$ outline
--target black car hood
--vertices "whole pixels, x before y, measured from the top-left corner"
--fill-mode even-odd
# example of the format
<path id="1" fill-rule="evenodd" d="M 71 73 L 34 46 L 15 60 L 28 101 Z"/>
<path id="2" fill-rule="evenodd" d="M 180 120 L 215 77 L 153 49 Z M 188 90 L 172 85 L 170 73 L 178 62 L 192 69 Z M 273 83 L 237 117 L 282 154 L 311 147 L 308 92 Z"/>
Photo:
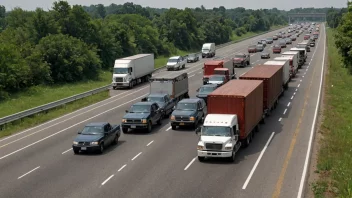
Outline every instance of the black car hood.
<path id="1" fill-rule="evenodd" d="M 148 113 L 129 113 L 125 114 L 123 118 L 126 119 L 145 119 L 149 117 L 150 115 L 149 111 Z"/>
<path id="2" fill-rule="evenodd" d="M 177 116 L 192 116 L 196 114 L 196 111 L 190 111 L 186 110 L 188 111 L 184 110 L 185 111 L 181 110 L 174 110 L 172 114 L 172 115 Z"/>
<path id="3" fill-rule="evenodd" d="M 77 136 L 74 141 L 79 142 L 92 142 L 97 141 L 104 137 L 105 136 L 98 134 L 100 135 L 87 135 L 81 134 Z"/>

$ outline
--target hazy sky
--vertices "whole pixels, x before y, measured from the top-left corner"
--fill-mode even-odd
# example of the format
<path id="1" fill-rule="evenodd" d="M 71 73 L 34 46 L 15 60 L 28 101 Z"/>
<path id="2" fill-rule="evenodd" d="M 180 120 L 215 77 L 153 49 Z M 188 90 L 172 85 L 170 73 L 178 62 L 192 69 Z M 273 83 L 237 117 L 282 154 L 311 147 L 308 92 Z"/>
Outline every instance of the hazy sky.
<path id="1" fill-rule="evenodd" d="M 203 5 L 207 8 L 211 8 L 216 7 L 223 6 L 227 8 L 243 7 L 249 9 L 267 8 L 271 8 L 275 7 L 281 9 L 288 10 L 292 8 L 303 7 L 319 7 L 319 8 L 332 6 L 337 8 L 346 7 L 347 3 L 346 4 L 347 0 L 264 0 L 199 0 L 67 0 L 71 4 L 78 4 L 83 5 L 100 4 L 109 5 L 112 3 L 118 4 L 122 4 L 126 2 L 132 2 L 143 6 L 147 6 L 161 8 L 167 8 L 171 7 L 182 8 L 189 7 L 194 8 Z M 52 7 L 52 3 L 56 0 L 0 0 L 0 5 L 4 5 L 8 11 L 16 7 L 20 7 L 27 10 L 34 10 L 37 6 L 45 9 L 49 9 Z"/>

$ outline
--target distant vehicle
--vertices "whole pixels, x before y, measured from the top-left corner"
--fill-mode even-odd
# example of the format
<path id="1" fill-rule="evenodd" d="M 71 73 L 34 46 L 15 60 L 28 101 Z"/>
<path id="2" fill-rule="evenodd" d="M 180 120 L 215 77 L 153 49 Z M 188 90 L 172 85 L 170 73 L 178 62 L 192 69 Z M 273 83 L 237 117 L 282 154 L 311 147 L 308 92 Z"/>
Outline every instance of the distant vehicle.
<path id="1" fill-rule="evenodd" d="M 267 43 L 266 39 L 262 39 L 261 42 L 261 43 L 265 48 L 267 44 Z"/>
<path id="2" fill-rule="evenodd" d="M 171 124 L 172 130 L 176 130 L 178 126 L 179 127 L 188 126 L 192 126 L 193 128 L 197 128 L 198 124 L 202 122 L 207 114 L 207 108 L 206 104 L 204 100 L 199 98 L 191 98 L 189 99 L 184 99 L 179 102 L 176 107 L 171 116 Z"/>
<path id="3" fill-rule="evenodd" d="M 273 53 L 281 53 L 281 47 L 282 49 L 281 45 L 274 45 L 273 48 Z"/>
<path id="4" fill-rule="evenodd" d="M 314 42 L 310 42 L 310 46 L 309 44 L 310 47 L 315 47 L 315 43 Z"/>
<path id="5" fill-rule="evenodd" d="M 197 93 L 196 97 L 199 98 L 203 99 L 207 105 L 207 96 L 212 92 L 218 88 L 218 86 L 214 84 L 205 84 L 207 85 L 203 85 L 198 89 L 197 90 L 198 93 Z"/>
<path id="6" fill-rule="evenodd" d="M 103 153 L 106 147 L 112 144 L 117 144 L 120 136 L 120 125 L 111 125 L 110 123 L 106 122 L 95 122 L 97 123 L 92 123 L 88 124 L 84 127 L 82 131 L 78 131 L 78 136 L 74 139 L 72 147 L 75 154 L 79 154 L 80 151 L 98 151 L 99 153 Z"/>
<path id="7" fill-rule="evenodd" d="M 235 54 L 235 56 L 233 60 L 233 66 L 236 67 L 245 67 L 249 65 L 250 65 L 250 56 L 251 55 L 242 53 L 239 53 Z"/>
<path id="8" fill-rule="evenodd" d="M 202 48 L 201 52 L 202 50 L 202 58 L 208 57 L 206 58 L 214 57 L 216 54 L 216 50 L 215 43 L 206 43 L 204 44 L 203 44 Z"/>
<path id="9" fill-rule="evenodd" d="M 187 58 L 187 63 L 193 63 L 199 61 L 199 58 L 200 54 L 196 53 L 192 54 L 189 54 Z"/>
<path id="10" fill-rule="evenodd" d="M 293 35 L 289 38 L 293 41 L 296 41 L 296 37 L 297 39 L 296 35 Z"/>
<path id="11" fill-rule="evenodd" d="M 258 52 L 262 52 L 264 50 L 264 46 L 262 44 L 258 44 L 256 47 L 256 51 Z"/>
<path id="12" fill-rule="evenodd" d="M 216 87 L 219 87 L 224 84 L 228 82 L 230 80 L 229 77 L 230 76 L 221 75 L 213 74 L 215 75 L 211 75 L 209 78 L 208 84 L 213 84 L 218 86 Z"/>
<path id="13" fill-rule="evenodd" d="M 279 39 L 279 44 L 281 47 L 282 48 L 286 48 L 286 40 L 285 39 L 281 39 L 280 41 Z"/>
<path id="14" fill-rule="evenodd" d="M 303 48 L 308 52 L 310 52 L 311 51 L 309 46 L 308 42 L 303 43 L 302 41 L 302 43 L 298 43 L 296 46 L 296 48 Z"/>
<path id="15" fill-rule="evenodd" d="M 168 61 L 166 66 L 168 71 L 173 70 L 179 70 L 183 68 L 185 68 L 186 62 L 187 62 L 187 58 L 182 56 L 173 56 L 175 57 L 170 57 Z"/>
<path id="16" fill-rule="evenodd" d="M 138 54 L 133 56 L 123 58 L 115 60 L 113 71 L 112 85 L 113 89 L 120 87 L 125 87 L 132 88 L 139 83 L 148 82 L 150 77 L 151 77 L 154 70 L 154 54 Z"/>
<path id="17" fill-rule="evenodd" d="M 138 102 L 131 106 L 129 110 L 126 110 L 126 114 L 124 116 L 122 120 L 122 129 L 123 133 L 127 133 L 129 129 L 141 129 L 146 130 L 149 134 L 152 130 L 152 126 L 156 124 L 161 125 L 164 113 L 163 111 L 156 102 Z"/>
<path id="18" fill-rule="evenodd" d="M 271 44 L 272 44 L 274 39 L 271 37 L 270 37 L 266 39 L 266 43 Z"/>
<path id="19" fill-rule="evenodd" d="M 304 37 L 304 40 L 308 40 L 310 38 L 310 34 L 306 34 Z"/>
<path id="20" fill-rule="evenodd" d="M 248 48 L 248 53 L 256 53 L 257 52 L 256 47 L 256 45 L 250 45 Z"/>
<path id="21" fill-rule="evenodd" d="M 270 59 L 270 52 L 266 51 L 263 51 L 261 54 L 261 58 L 264 59 Z M 280 49 L 281 49 L 281 48 L 280 47 Z"/>
<path id="22" fill-rule="evenodd" d="M 278 40 L 278 36 L 276 35 L 274 35 L 273 38 L 273 40 Z"/>
<path id="23" fill-rule="evenodd" d="M 290 38 L 286 38 L 286 44 L 292 44 L 292 40 Z"/>

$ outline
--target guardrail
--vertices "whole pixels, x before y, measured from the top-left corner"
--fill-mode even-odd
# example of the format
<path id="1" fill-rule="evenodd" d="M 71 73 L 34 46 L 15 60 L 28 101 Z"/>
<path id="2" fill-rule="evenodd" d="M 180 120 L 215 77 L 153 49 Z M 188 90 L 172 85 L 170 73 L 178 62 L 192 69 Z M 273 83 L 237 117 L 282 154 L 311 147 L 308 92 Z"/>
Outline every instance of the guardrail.
<path id="1" fill-rule="evenodd" d="M 30 116 L 61 106 L 80 99 L 108 90 L 111 86 L 112 85 L 108 85 L 79 94 L 66 98 L 56 101 L 43 105 L 30 109 L 14 114 L 1 118 L 0 119 L 0 126 Z M 264 32 L 248 37 L 236 41 L 232 41 L 227 43 L 221 44 L 216 46 L 216 49 L 222 48 L 233 44 L 259 36 L 279 29 L 282 29 L 282 26 L 281 28 L 277 28 L 269 31 Z M 167 66 L 163 66 L 156 69 L 153 71 L 157 71 L 166 67 Z M 1 131 L 1 126 L 0 129 Z"/>

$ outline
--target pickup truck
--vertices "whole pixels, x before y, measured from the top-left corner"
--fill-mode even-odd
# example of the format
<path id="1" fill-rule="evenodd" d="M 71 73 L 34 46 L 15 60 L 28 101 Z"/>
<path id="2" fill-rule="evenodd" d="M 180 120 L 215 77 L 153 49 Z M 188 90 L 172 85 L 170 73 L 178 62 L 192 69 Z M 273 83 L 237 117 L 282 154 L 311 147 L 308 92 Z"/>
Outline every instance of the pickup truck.
<path id="1" fill-rule="evenodd" d="M 166 66 L 168 71 L 173 70 L 179 70 L 183 68 L 185 68 L 185 67 L 187 60 L 187 56 L 173 56 L 175 57 L 170 57 L 168 61 Z"/>
<path id="2" fill-rule="evenodd" d="M 176 107 L 177 101 L 178 100 L 170 98 L 169 94 L 163 93 L 151 93 L 146 97 L 142 99 L 142 102 L 156 102 L 163 111 L 163 113 L 162 117 L 165 118 L 169 116 L 172 112 L 175 105 Z"/>
<path id="3" fill-rule="evenodd" d="M 209 84 L 214 84 L 218 87 L 223 86 L 221 85 L 225 84 L 232 79 L 235 78 L 235 75 L 230 76 L 228 68 L 215 68 L 214 70 L 214 74 L 210 76 L 207 82 Z"/>
<path id="4" fill-rule="evenodd" d="M 84 127 L 82 131 L 78 131 L 78 135 L 77 136 L 74 140 L 72 146 L 74 154 L 79 154 L 80 151 L 97 151 L 102 154 L 106 147 L 112 144 L 117 144 L 120 136 L 120 125 L 111 125 L 110 123 L 106 122 L 95 122 L 97 123 L 92 123 L 88 124 Z"/>
<path id="5" fill-rule="evenodd" d="M 236 67 L 245 67 L 249 65 L 250 65 L 250 56 L 251 55 L 242 53 L 239 53 L 235 54 L 235 56 L 233 60 L 233 66 Z"/>
<path id="6" fill-rule="evenodd" d="M 171 124 L 172 130 L 176 130 L 177 126 L 181 127 L 186 126 L 191 126 L 195 128 L 197 128 L 198 124 L 203 121 L 205 117 L 207 114 L 207 108 L 206 104 L 204 100 L 199 98 L 192 98 L 188 99 L 184 99 L 179 102 L 175 108 L 171 115 Z"/>
<path id="7" fill-rule="evenodd" d="M 164 113 L 162 109 L 160 108 L 156 102 L 139 102 L 131 106 L 129 110 L 126 110 L 126 114 L 124 116 L 122 120 L 122 129 L 123 133 L 127 133 L 129 129 L 142 129 L 147 130 L 148 134 L 152 131 L 152 127 L 156 124 L 161 125 L 162 117 Z"/>

